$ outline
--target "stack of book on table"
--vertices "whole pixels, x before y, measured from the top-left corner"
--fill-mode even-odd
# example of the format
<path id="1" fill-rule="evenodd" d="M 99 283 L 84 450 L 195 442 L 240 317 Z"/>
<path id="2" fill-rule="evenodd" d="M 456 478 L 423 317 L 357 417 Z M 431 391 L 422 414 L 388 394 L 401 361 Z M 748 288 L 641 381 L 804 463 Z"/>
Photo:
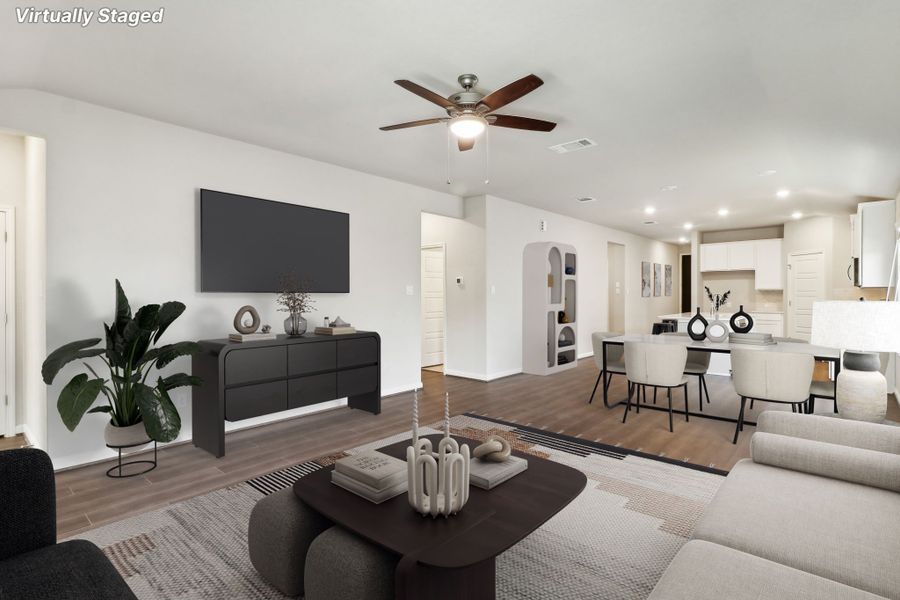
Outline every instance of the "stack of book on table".
<path id="1" fill-rule="evenodd" d="M 482 489 L 489 490 L 499 485 L 527 469 L 528 463 L 525 459 L 514 456 L 510 456 L 505 462 L 494 462 L 484 461 L 480 459 L 472 458 L 470 464 L 470 484 Z"/>
<path id="2" fill-rule="evenodd" d="M 231 333 L 228 339 L 233 342 L 246 342 L 255 341 L 274 340 L 278 338 L 275 333 L 253 333 L 249 334 Z"/>
<path id="3" fill-rule="evenodd" d="M 332 483 L 377 504 L 401 494 L 407 492 L 407 466 L 406 462 L 377 451 L 366 451 L 340 459 L 335 462 L 335 468 L 332 474 Z"/>

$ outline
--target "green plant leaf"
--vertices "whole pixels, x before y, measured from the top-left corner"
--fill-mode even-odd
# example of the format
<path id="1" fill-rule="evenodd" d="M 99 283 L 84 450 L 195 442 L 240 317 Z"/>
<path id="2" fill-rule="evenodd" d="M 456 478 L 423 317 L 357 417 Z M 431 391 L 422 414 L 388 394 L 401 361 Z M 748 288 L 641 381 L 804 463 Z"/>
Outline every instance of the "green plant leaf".
<path id="1" fill-rule="evenodd" d="M 185 374 L 186 373 L 178 373 L 164 378 L 160 377 L 157 383 L 157 387 L 162 390 L 169 391 L 178 387 L 187 386 L 196 386 L 202 384 L 202 379 L 198 377 Z"/>
<path id="2" fill-rule="evenodd" d="M 115 280 L 116 294 L 116 317 L 114 325 L 115 329 L 121 334 L 124 330 L 125 327 L 132 317 L 131 309 L 128 300 L 118 279 Z"/>
<path id="3" fill-rule="evenodd" d="M 108 413 L 112 412 L 112 408 L 108 405 L 103 405 L 92 408 L 86 412 L 89 414 L 94 413 Z"/>
<path id="4" fill-rule="evenodd" d="M 86 412 L 96 399 L 103 385 L 103 379 L 96 379 L 88 380 L 87 374 L 78 374 L 61 391 L 57 404 L 58 411 L 66 427 L 71 431 L 75 429 Z"/>
<path id="5" fill-rule="evenodd" d="M 122 337 L 114 326 L 109 326 L 104 324 L 106 339 L 106 355 L 110 364 L 115 367 L 124 367 L 124 342 Z"/>
<path id="6" fill-rule="evenodd" d="M 158 324 L 159 305 L 151 304 L 140 308 L 133 319 L 128 321 L 122 334 L 123 350 L 123 357 L 126 362 L 130 360 L 135 364 L 139 363 L 149 347 L 152 336 Z"/>
<path id="7" fill-rule="evenodd" d="M 157 358 L 156 368 L 163 368 L 180 356 L 188 356 L 199 352 L 201 349 L 197 343 L 185 341 L 154 348 L 148 351 L 140 362 L 135 366 L 140 366 Z"/>
<path id="8" fill-rule="evenodd" d="M 100 338 L 90 338 L 65 344 L 50 354 L 45 360 L 42 366 L 42 375 L 44 382 L 48 385 L 52 384 L 55 377 L 65 364 L 75 360 L 97 356 L 104 353 L 103 349 L 84 350 L 101 342 Z"/>
<path id="9" fill-rule="evenodd" d="M 165 390 L 156 390 L 144 384 L 137 383 L 134 387 L 134 394 L 139 407 L 146 431 L 150 438 L 158 442 L 171 442 L 179 435 L 181 424 L 180 417 L 176 408 Z"/>
<path id="10" fill-rule="evenodd" d="M 165 302 L 160 308 L 158 316 L 158 329 L 153 339 L 154 344 L 159 340 L 167 329 L 184 311 L 186 307 L 183 303 L 175 301 Z"/>

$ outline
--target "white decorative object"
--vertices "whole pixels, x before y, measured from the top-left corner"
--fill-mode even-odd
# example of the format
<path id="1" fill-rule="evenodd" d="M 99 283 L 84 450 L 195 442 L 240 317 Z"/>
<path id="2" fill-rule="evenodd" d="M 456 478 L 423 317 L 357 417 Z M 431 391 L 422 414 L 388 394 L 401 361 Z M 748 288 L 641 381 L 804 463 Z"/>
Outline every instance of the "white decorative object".
<path id="1" fill-rule="evenodd" d="M 872 301 L 827 301 L 813 303 L 811 344 L 846 350 L 899 353 L 900 347 L 900 303 Z M 836 390 L 837 406 L 842 417 L 854 419 L 879 422 L 884 420 L 887 408 L 887 389 L 885 377 L 879 371 L 865 372 L 844 368 L 838 376 Z"/>
<path id="2" fill-rule="evenodd" d="M 467 502 L 469 494 L 470 456 L 468 444 L 460 445 L 450 437 L 449 412 L 449 394 L 445 394 L 444 417 L 444 435 L 438 445 L 437 454 L 433 452 L 431 441 L 427 439 L 420 439 L 418 435 L 418 391 L 414 392 L 412 445 L 407 449 L 408 493 L 409 503 L 417 512 L 434 517 L 441 515 L 447 516 L 457 513 Z"/>
<path id="3" fill-rule="evenodd" d="M 508 460 L 511 454 L 511 446 L 508 440 L 496 435 L 491 435 L 485 442 L 475 448 L 472 452 L 474 458 L 489 462 L 504 462 Z"/>

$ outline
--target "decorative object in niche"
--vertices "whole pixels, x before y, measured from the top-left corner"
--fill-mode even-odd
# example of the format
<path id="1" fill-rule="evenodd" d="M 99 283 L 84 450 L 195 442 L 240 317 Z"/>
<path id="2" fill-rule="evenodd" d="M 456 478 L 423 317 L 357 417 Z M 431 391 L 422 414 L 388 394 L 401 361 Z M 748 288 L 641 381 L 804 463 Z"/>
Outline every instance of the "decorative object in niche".
<path id="1" fill-rule="evenodd" d="M 507 461 L 511 454 L 511 446 L 508 440 L 496 435 L 491 435 L 485 442 L 478 446 L 473 451 L 473 457 L 488 462 L 503 462 Z"/>
<path id="2" fill-rule="evenodd" d="M 673 269 L 672 265 L 666 264 L 664 268 L 664 288 L 664 292 L 665 296 L 672 296 L 673 276 Z"/>
<path id="3" fill-rule="evenodd" d="M 745 312 L 743 305 L 739 305 L 739 311 L 731 316 L 730 323 L 731 328 L 734 332 L 741 333 L 749 333 L 752 329 L 754 323 L 751 315 Z"/>
<path id="4" fill-rule="evenodd" d="M 695 341 L 702 341 L 706 336 L 706 330 L 708 322 L 701 314 L 701 310 L 698 306 L 695 314 L 688 323 L 687 328 L 688 335 Z"/>
<path id="5" fill-rule="evenodd" d="M 239 333 L 244 334 L 251 334 L 256 332 L 260 325 L 260 318 L 258 312 L 253 306 L 245 305 L 239 309 L 235 315 L 233 322 L 234 329 Z M 251 320 L 248 324 L 244 320 L 245 315 L 249 316 Z"/>
<path id="6" fill-rule="evenodd" d="M 650 297 L 651 293 L 651 262 L 642 261 L 641 266 L 641 297 Z"/>
<path id="7" fill-rule="evenodd" d="M 418 435 L 418 390 L 414 394 L 412 444 L 407 450 L 408 486 L 408 502 L 420 514 L 435 517 L 439 515 L 448 516 L 459 512 L 467 502 L 469 495 L 470 453 L 468 445 L 464 444 L 460 447 L 457 441 L 450 437 L 449 393 L 445 393 L 444 416 L 444 436 L 439 442 L 436 457 L 433 451 L 431 441 L 427 439 L 420 439 Z"/>
<path id="8" fill-rule="evenodd" d="M 662 265 L 659 263 L 654 263 L 654 283 L 653 296 L 657 297 L 661 296 L 662 278 Z"/>

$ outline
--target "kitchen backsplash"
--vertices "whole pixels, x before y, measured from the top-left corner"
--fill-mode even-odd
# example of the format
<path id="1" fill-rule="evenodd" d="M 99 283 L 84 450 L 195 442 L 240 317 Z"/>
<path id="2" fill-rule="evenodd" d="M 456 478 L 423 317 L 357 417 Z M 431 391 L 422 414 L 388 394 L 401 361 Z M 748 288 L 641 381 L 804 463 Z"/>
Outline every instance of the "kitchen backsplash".
<path id="1" fill-rule="evenodd" d="M 761 291 L 755 289 L 755 274 L 751 271 L 745 272 L 708 272 L 702 274 L 703 285 L 708 286 L 713 294 L 721 294 L 731 289 L 731 293 L 728 303 L 722 310 L 728 312 L 737 310 L 740 305 L 744 305 L 747 310 L 765 311 L 763 310 L 783 311 L 783 294 L 781 290 Z M 701 308 L 707 312 L 710 307 L 704 291 Z"/>

